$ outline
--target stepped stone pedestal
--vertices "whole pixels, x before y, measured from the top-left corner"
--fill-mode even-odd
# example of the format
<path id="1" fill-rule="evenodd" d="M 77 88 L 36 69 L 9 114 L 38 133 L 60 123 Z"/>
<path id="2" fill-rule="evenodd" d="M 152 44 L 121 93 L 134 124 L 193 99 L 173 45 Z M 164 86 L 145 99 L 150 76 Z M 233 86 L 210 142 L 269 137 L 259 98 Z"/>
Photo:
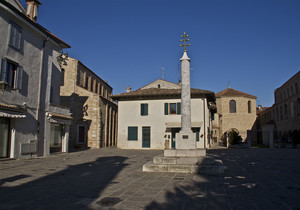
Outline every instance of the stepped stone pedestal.
<path id="1" fill-rule="evenodd" d="M 206 156 L 206 149 L 195 149 L 191 150 L 181 149 L 171 149 L 164 151 L 164 155 L 157 156 L 153 158 L 153 162 L 149 162 L 143 165 L 143 171 L 148 172 L 165 172 L 188 173 L 192 173 L 209 174 L 213 175 L 220 174 L 224 172 L 224 168 L 223 164 L 221 160 L 216 160 L 213 158 Z"/>

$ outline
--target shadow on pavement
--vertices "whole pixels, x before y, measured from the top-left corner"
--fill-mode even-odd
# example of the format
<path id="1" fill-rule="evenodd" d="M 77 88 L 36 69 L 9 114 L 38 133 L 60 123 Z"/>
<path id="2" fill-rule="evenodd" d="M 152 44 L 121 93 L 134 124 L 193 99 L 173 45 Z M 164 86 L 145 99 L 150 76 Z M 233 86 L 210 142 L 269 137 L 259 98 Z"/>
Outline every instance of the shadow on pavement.
<path id="1" fill-rule="evenodd" d="M 300 209 L 300 184 L 299 180 L 300 176 L 300 171 L 299 167 L 300 155 L 299 151 L 293 150 L 245 149 L 220 149 L 216 150 L 211 150 L 207 153 L 212 156 L 223 161 L 225 168 L 225 173 L 218 176 L 211 176 L 198 174 L 194 176 L 194 179 L 188 182 L 178 183 L 175 188 L 162 195 L 163 199 L 157 198 L 145 208 L 148 210 L 153 209 L 286 209 Z"/>
<path id="2" fill-rule="evenodd" d="M 25 183 L 18 186 L 0 186 L 0 209 L 79 209 L 88 209 L 89 204 L 95 200 L 106 186 L 110 184 L 112 180 L 123 168 L 128 165 L 123 162 L 128 158 L 119 156 L 115 156 L 113 157 L 103 157 L 99 158 L 95 161 L 77 165 L 71 166 L 64 170 L 54 173 L 49 168 L 49 175 L 31 182 Z M 26 174 L 15 177 L 12 177 L 7 180 L 2 180 L 2 182 L 18 180 L 20 178 L 25 178 Z"/>

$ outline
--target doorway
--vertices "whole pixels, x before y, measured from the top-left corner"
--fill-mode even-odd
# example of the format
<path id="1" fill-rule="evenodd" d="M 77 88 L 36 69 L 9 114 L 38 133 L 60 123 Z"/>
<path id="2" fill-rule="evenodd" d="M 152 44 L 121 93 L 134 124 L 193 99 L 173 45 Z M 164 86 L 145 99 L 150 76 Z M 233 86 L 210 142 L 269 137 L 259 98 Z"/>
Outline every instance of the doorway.
<path id="1" fill-rule="evenodd" d="M 10 145 L 9 136 L 10 138 L 9 132 L 10 128 L 9 130 L 10 119 L 8 118 L 0 118 L 0 158 L 5 158 L 9 157 L 9 149 Z"/>
<path id="2" fill-rule="evenodd" d="M 151 129 L 148 125 L 147 127 L 142 127 L 142 147 L 145 148 L 150 148 L 150 142 L 151 138 L 150 133 L 151 133 Z"/>
<path id="3" fill-rule="evenodd" d="M 181 129 L 182 128 L 171 128 L 171 145 L 172 149 L 175 149 L 176 147 L 176 142 L 175 141 L 176 137 L 176 133 L 179 133 Z"/>
<path id="4" fill-rule="evenodd" d="M 63 130 L 63 126 L 59 124 L 51 124 L 50 145 L 50 153 L 61 152 L 62 152 L 62 144 Z"/>

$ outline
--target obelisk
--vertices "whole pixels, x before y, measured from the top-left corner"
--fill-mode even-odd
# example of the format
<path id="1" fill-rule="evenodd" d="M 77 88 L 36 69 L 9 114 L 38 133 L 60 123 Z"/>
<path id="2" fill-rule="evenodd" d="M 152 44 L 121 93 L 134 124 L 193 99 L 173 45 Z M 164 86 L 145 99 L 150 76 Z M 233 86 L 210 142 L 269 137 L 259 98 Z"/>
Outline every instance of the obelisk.
<path id="1" fill-rule="evenodd" d="M 184 50 L 182 58 L 180 59 L 181 63 L 181 128 L 180 132 L 176 135 L 176 149 L 196 149 L 196 134 L 192 132 L 191 127 L 191 102 L 190 79 L 190 60 L 188 57 L 186 47 L 191 45 L 186 43 L 186 42 L 190 40 L 186 38 L 189 36 L 185 32 L 183 33 L 185 34 L 180 36 L 184 38 L 183 39 L 179 41 L 182 41 L 185 43 L 179 46 L 184 46 Z"/>

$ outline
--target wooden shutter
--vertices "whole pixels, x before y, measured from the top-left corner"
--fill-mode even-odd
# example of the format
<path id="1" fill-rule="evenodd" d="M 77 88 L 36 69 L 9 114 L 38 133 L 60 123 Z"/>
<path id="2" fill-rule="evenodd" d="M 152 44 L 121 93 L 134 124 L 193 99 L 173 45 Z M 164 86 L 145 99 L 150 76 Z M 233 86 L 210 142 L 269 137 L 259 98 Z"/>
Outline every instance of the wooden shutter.
<path id="1" fill-rule="evenodd" d="M 20 65 L 17 70 L 16 81 L 15 85 L 16 83 L 16 89 L 17 89 L 21 90 L 22 88 L 23 73 L 23 69 Z"/>
<path id="2" fill-rule="evenodd" d="M 181 113 L 181 104 L 179 101 L 177 104 L 176 111 L 177 115 L 180 115 Z"/>
<path id="3" fill-rule="evenodd" d="M 144 104 L 144 115 L 148 115 L 148 104 Z"/>
<path id="4" fill-rule="evenodd" d="M 6 81 L 6 77 L 7 65 L 7 61 L 4 59 L 3 58 L 1 64 L 0 69 L 1 67 L 0 73 L 1 71 L 0 77 L 0 81 Z"/>
<path id="5" fill-rule="evenodd" d="M 128 127 L 128 140 L 137 140 L 138 132 L 138 127 Z"/>
<path id="6" fill-rule="evenodd" d="M 168 103 L 165 103 L 164 106 L 164 114 L 167 115 L 168 115 L 168 110 L 169 106 L 168 108 Z"/>
<path id="7" fill-rule="evenodd" d="M 140 106 L 141 111 L 139 112 L 141 112 L 141 116 L 145 115 L 144 114 L 144 104 L 141 104 L 141 108 Z"/>

